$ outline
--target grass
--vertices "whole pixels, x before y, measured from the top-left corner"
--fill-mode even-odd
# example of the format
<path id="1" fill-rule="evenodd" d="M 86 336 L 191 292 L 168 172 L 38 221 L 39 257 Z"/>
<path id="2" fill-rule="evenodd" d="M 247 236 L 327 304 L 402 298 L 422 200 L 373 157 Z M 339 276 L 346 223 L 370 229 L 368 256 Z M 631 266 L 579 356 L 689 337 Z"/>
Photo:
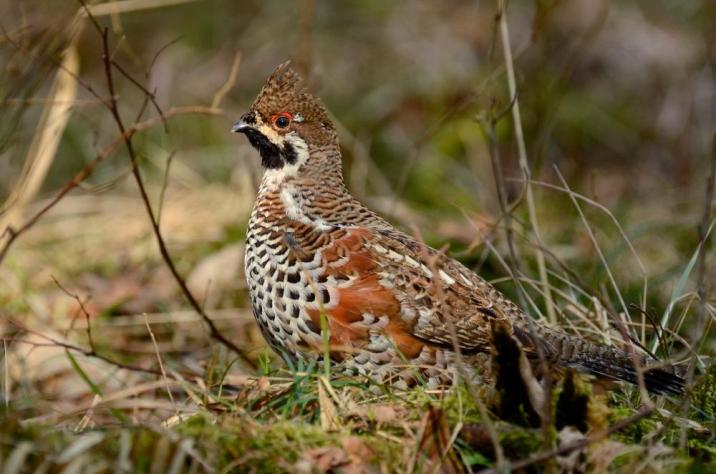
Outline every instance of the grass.
<path id="1" fill-rule="evenodd" d="M 72 466 L 86 469 L 119 465 L 126 472 L 183 472 L 197 469 L 218 472 L 237 471 L 284 472 L 302 469 L 325 471 L 329 468 L 386 469 L 391 472 L 426 472 L 452 457 L 456 464 L 472 469 L 494 466 L 494 454 L 485 430 L 485 422 L 465 386 L 445 392 L 419 388 L 406 392 L 397 392 L 385 387 L 376 387 L 368 380 L 335 378 L 330 381 L 331 391 L 336 398 L 332 409 L 337 411 L 339 424 L 327 429 L 321 416 L 328 408 L 320 393 L 322 375 L 317 372 L 282 372 L 274 376 L 248 380 L 244 385 L 231 387 L 235 395 L 218 398 L 215 391 L 202 391 L 201 384 L 173 385 L 178 399 L 192 390 L 203 402 L 195 405 L 186 400 L 179 401 L 179 413 L 159 424 L 138 422 L 122 418 L 95 424 L 79 430 L 58 426 L 48 431 L 44 424 L 22 421 L 19 410 L 4 410 L 2 423 L 2 455 L 7 461 L 24 456 L 23 463 L 28 472 L 44 464 L 54 470 Z M 593 457 L 609 453 L 611 470 L 626 472 L 638 466 L 653 471 L 707 472 L 716 465 L 713 434 L 716 427 L 713 396 L 716 378 L 713 372 L 694 388 L 694 407 L 705 401 L 690 416 L 689 441 L 685 449 L 679 449 L 680 422 L 674 420 L 665 409 L 629 425 L 606 441 L 595 444 L 579 463 L 591 469 L 602 461 Z M 512 459 L 520 459 L 541 450 L 542 442 L 539 429 L 493 419 L 500 444 Z M 590 398 L 589 427 L 598 429 L 633 414 L 634 409 L 602 398 Z M 132 418 L 144 408 L 143 398 L 119 398 L 120 410 Z M 442 430 L 450 434 L 450 454 L 445 457 L 437 435 Z M 109 415 L 109 406 L 96 405 L 91 417 L 98 420 Z"/>

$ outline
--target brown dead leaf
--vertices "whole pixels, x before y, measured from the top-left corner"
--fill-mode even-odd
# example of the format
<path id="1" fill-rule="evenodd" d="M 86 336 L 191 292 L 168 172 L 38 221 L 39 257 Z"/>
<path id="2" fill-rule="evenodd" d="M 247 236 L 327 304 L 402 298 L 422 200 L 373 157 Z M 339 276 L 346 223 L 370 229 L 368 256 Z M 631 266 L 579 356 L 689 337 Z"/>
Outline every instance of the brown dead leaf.
<path id="1" fill-rule="evenodd" d="M 310 473 L 319 472 L 324 473 L 334 469 L 345 467 L 351 463 L 347 454 L 342 448 L 336 447 L 321 447 L 307 450 L 301 459 L 296 463 L 295 468 L 297 473 Z"/>
<path id="2" fill-rule="evenodd" d="M 368 422 L 380 424 L 390 424 L 399 419 L 398 408 L 391 405 L 384 405 L 377 404 L 373 405 L 365 406 L 362 405 L 354 407 L 346 413 L 346 416 L 359 419 Z"/>
<path id="3" fill-rule="evenodd" d="M 257 379 L 257 386 L 258 390 L 263 391 L 265 391 L 269 389 L 271 385 L 271 382 L 269 378 L 264 376 L 262 376 Z"/>
<path id="4" fill-rule="evenodd" d="M 434 472 L 444 474 L 450 474 L 463 472 L 450 442 L 452 435 L 452 431 L 449 425 L 443 410 L 428 404 L 427 410 L 420 423 L 419 441 L 415 460 L 422 458 L 422 462 L 426 463 L 431 468 L 426 472 Z"/>
<path id="5" fill-rule="evenodd" d="M 357 461 L 361 460 L 365 461 L 373 458 L 375 455 L 371 448 L 360 438 L 356 436 L 347 436 L 342 441 L 342 446 L 346 453 L 350 456 L 352 460 Z"/>
<path id="6" fill-rule="evenodd" d="M 373 452 L 358 437 L 350 436 L 342 441 L 343 447 L 321 447 L 307 450 L 304 455 L 294 466 L 295 472 L 301 474 L 334 472 L 344 474 L 376 474 L 380 472 L 377 466 L 370 463 L 374 457 Z"/>

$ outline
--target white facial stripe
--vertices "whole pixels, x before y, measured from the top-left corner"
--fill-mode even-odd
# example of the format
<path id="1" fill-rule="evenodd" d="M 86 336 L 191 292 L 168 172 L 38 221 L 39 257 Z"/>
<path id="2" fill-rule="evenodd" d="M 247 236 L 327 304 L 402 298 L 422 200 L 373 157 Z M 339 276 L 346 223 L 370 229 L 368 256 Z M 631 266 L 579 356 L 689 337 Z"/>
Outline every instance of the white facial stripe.
<path id="1" fill-rule="evenodd" d="M 255 128 L 265 136 L 273 143 L 281 146 L 283 142 L 283 138 L 274 128 L 269 125 L 262 123 Z"/>
<path id="2" fill-rule="evenodd" d="M 308 146 L 304 140 L 293 130 L 284 137 L 284 141 L 292 145 L 297 155 L 297 159 L 295 164 L 299 166 L 306 162 L 308 158 L 309 154 L 308 150 Z"/>

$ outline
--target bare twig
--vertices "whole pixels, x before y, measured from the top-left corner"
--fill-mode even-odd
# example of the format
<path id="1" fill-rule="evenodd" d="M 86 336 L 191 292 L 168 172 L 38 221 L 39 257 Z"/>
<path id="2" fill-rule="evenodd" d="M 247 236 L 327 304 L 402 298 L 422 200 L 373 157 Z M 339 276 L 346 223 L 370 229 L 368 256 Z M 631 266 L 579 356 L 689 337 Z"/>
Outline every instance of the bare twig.
<path id="1" fill-rule="evenodd" d="M 164 201 L 166 190 L 168 185 L 171 165 L 176 152 L 172 151 L 167 158 L 167 160 L 165 168 L 159 197 L 159 201 L 157 207 L 157 221 L 159 226 L 161 227 L 161 219 Z"/>
<path id="2" fill-rule="evenodd" d="M 59 347 L 84 355 L 84 356 L 98 359 L 117 367 L 121 369 L 157 375 L 162 375 L 159 370 L 152 369 L 116 361 L 93 350 L 88 350 L 72 344 L 58 340 L 49 336 L 27 328 L 16 322 L 11 322 L 15 325 L 22 328 L 29 333 L 33 334 L 48 341 L 47 345 L 33 341 L 29 341 L 18 338 L 3 338 L 3 340 L 12 343 L 22 343 L 29 344 L 36 347 Z"/>
<path id="3" fill-rule="evenodd" d="M 95 347 L 91 329 L 91 318 L 85 306 L 85 302 L 76 294 L 71 292 L 61 285 L 57 279 L 53 275 L 52 280 L 58 288 L 68 296 L 74 299 L 78 303 L 80 312 L 82 313 L 85 318 L 86 324 L 86 330 L 88 342 L 91 351 L 96 353 L 96 349 Z M 71 330 L 74 325 L 74 318 L 73 323 L 70 328 Z"/>
<path id="4" fill-rule="evenodd" d="M 223 335 L 214 324 L 188 288 L 183 278 L 179 273 L 166 245 L 153 209 L 138 165 L 137 156 L 133 144 L 131 135 L 124 140 L 124 144 L 131 162 L 133 176 L 137 185 L 141 198 L 148 216 L 162 257 L 180 289 L 189 303 L 202 317 L 207 325 L 212 336 L 217 340 L 236 352 L 246 364 L 255 369 L 255 365 L 237 345 Z M 105 77 L 111 99 L 108 108 L 121 134 L 126 135 L 126 128 L 120 113 L 115 92 L 114 78 L 112 72 L 112 62 L 109 50 L 108 30 L 101 28 L 82 0 L 80 0 L 97 32 L 102 38 L 103 57 Z"/>
<path id="5" fill-rule="evenodd" d="M 150 101 L 154 107 L 160 117 L 161 117 L 165 132 L 168 133 L 168 128 L 165 116 L 164 115 L 162 109 L 159 105 L 156 100 L 155 93 L 150 91 L 137 80 L 123 68 L 120 64 L 113 60 L 111 60 L 111 65 L 115 67 L 118 71 L 136 87 L 142 91 L 146 99 Z"/>
<path id="6" fill-rule="evenodd" d="M 223 99 L 230 90 L 234 87 L 237 78 L 242 56 L 240 51 L 237 51 L 235 55 L 229 75 L 226 81 L 214 96 L 211 104 L 212 108 L 219 108 L 220 105 Z"/>
<path id="7" fill-rule="evenodd" d="M 62 200 L 64 196 L 78 186 L 92 174 L 97 165 L 116 152 L 119 147 L 136 133 L 153 127 L 163 121 L 161 117 L 154 117 L 131 125 L 96 156 L 94 160 L 86 165 L 69 181 L 58 191 L 56 195 L 21 226 L 16 229 L 12 227 L 7 227 L 0 236 L 6 238 L 0 249 L 0 266 L 17 238 L 34 226 L 45 214 Z M 175 116 L 191 114 L 224 115 L 222 110 L 204 106 L 188 106 L 172 108 L 164 112 L 164 120 Z"/>

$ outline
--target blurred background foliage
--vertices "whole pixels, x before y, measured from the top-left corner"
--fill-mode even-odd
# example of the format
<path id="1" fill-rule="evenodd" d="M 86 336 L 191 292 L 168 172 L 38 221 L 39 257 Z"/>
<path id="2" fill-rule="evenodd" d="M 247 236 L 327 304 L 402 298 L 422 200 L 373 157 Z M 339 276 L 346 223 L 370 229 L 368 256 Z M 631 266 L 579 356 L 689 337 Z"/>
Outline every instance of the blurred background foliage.
<path id="1" fill-rule="evenodd" d="M 258 158 L 244 139 L 229 132 L 232 121 L 245 111 L 274 67 L 290 57 L 338 122 L 347 181 L 356 195 L 399 225 L 439 247 L 449 242 L 452 254 L 493 280 L 508 274 L 496 255 L 508 256 L 490 153 L 490 120 L 510 200 L 519 199 L 522 181 L 507 86 L 494 1 L 430 1 L 133 0 L 99 5 L 96 21 L 108 29 L 112 59 L 154 94 L 160 109 L 212 105 L 236 62 L 239 71 L 215 113 L 179 115 L 134 136 L 134 141 L 155 208 L 162 208 L 162 228 L 175 260 L 191 287 L 230 335 L 253 349 L 263 346 L 246 309 L 240 247 L 260 172 Z M 556 258 L 581 279 L 583 289 L 617 305 L 606 273 L 574 206 L 558 178 L 557 169 L 574 191 L 605 206 L 621 224 L 645 267 L 643 271 L 608 213 L 585 204 L 585 213 L 627 302 L 659 318 L 678 289 L 680 276 L 689 278 L 681 294 L 693 296 L 695 272 L 684 272 L 697 244 L 716 115 L 716 3 L 708 0 L 679 1 L 513 0 L 509 6 L 509 23 L 519 99 L 542 239 L 549 252 L 548 265 L 556 274 L 565 275 Z M 119 149 L 14 245 L 0 268 L 0 316 L 59 331 L 79 324 L 77 303 L 67 292 L 84 297 L 102 349 L 152 365 L 155 350 L 140 314 L 175 323 L 156 329 L 161 352 L 178 356 L 174 361 L 200 370 L 212 349 L 180 295 L 160 259 L 123 150 Z M 77 27 L 79 3 L 69 0 L 1 0 L 0 5 L 0 109 L 0 203 L 16 192 L 43 114 L 51 104 L 53 79 L 68 47 L 78 53 L 77 75 L 101 97 L 108 97 L 100 37 L 87 20 Z M 28 218 L 119 135 L 112 116 L 81 84 L 71 102 L 71 112 L 39 192 L 21 209 L 15 226 Z M 158 116 L 142 91 L 115 70 L 118 102 L 126 123 Z M 523 203 L 516 211 L 518 260 L 525 275 L 536 276 L 533 239 Z M 39 368 L 29 365 L 22 376 L 37 378 L 28 384 L 54 403 L 65 388 L 50 389 Z M 705 281 L 711 288 L 716 278 L 713 244 L 708 249 Z M 692 327 L 693 297 L 681 308 L 687 328 Z M 5 323 L 5 335 L 17 334 L 28 328 Z M 44 406 L 30 403 L 24 409 L 39 417 Z M 515 297 L 514 285 L 501 281 L 499 287 Z M 77 330 L 69 338 L 84 342 L 84 333 Z M 563 317 L 571 309 L 557 301 Z M 497 254 L 486 249 L 486 241 L 497 247 Z M 0 215 L 9 215 L 10 199 Z M 543 309 L 539 293 L 529 289 Z"/>
<path id="2" fill-rule="evenodd" d="M 154 92 L 161 108 L 208 104 L 226 80 L 237 52 L 241 55 L 237 80 L 222 105 L 222 117 L 190 116 L 170 120 L 167 133 L 158 126 L 136 138 L 146 173 L 160 181 L 169 154 L 179 170 L 204 184 L 238 185 L 248 169 L 255 184 L 259 172 L 254 154 L 242 139 L 227 133 L 232 119 L 246 109 L 275 65 L 291 57 L 340 123 L 346 171 L 353 192 L 397 221 L 423 227 L 430 241 L 473 241 L 462 214 L 482 215 L 488 223 L 500 214 L 486 140 L 478 119 L 494 117 L 509 105 L 503 61 L 494 23 L 496 4 L 476 1 L 419 2 L 213 1 L 138 2 L 136 11 L 110 7 L 97 19 L 111 31 L 112 57 Z M 557 167 L 574 190 L 605 205 L 620 219 L 640 248 L 646 267 L 657 282 L 670 281 L 698 242 L 694 227 L 702 209 L 703 179 L 709 158 L 714 120 L 714 6 L 711 2 L 627 1 L 515 1 L 511 3 L 510 24 L 526 144 L 534 180 L 554 183 Z M 81 78 L 106 97 L 100 39 L 94 28 L 71 28 L 78 3 L 32 1 L 4 2 L 1 10 L 5 38 L 0 51 L 4 74 L 0 89 L 4 112 L 0 125 L 0 196 L 8 196 L 20 174 L 62 51 L 71 41 L 77 42 Z M 80 87 L 73 111 L 39 196 L 50 196 L 117 134 L 110 115 L 89 93 Z M 582 228 L 573 224 L 574 209 L 564 194 L 536 186 L 544 238 L 562 256 L 598 273 L 580 240 Z M 115 155 L 101 164 L 78 194 L 137 195 L 126 179 L 127 161 Z M 520 177 L 511 117 L 507 113 L 496 123 L 496 140 L 512 199 L 519 195 Z M 145 97 L 126 79 L 117 85 L 125 121 L 136 115 Z M 227 224 L 238 231 L 246 220 L 248 205 L 238 207 Z M 596 222 L 595 227 L 608 234 L 614 228 Z"/>

